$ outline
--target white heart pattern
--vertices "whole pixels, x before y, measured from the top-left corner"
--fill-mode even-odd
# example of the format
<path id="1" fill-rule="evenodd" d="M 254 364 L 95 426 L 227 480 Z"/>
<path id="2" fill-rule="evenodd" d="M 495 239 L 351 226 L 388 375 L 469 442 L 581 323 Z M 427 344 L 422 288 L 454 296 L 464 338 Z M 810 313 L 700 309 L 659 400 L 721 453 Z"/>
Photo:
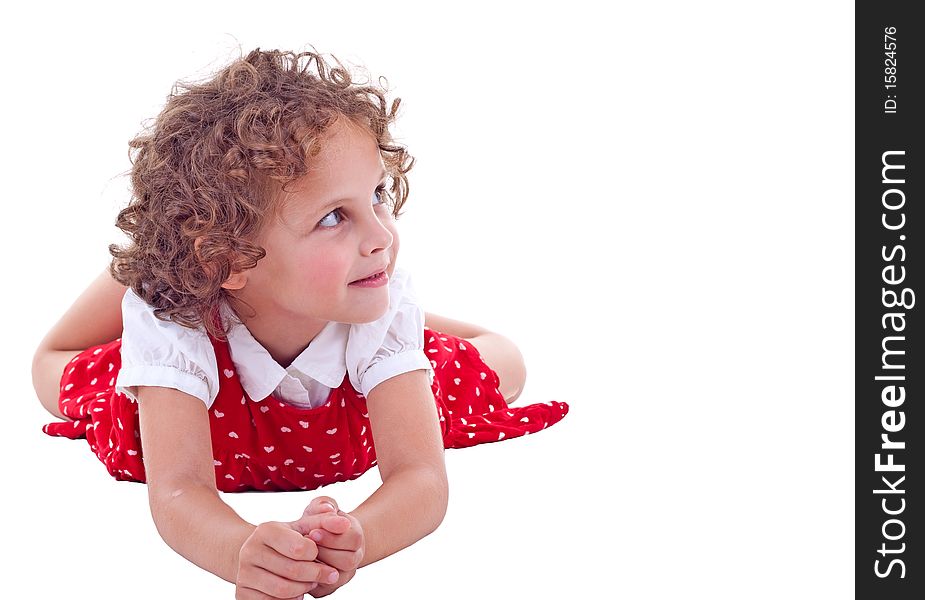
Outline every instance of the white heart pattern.
<path id="1" fill-rule="evenodd" d="M 232 431 L 232 432 L 229 433 L 228 436 L 235 439 L 238 439 L 238 434 Z"/>
<path id="2" fill-rule="evenodd" d="M 213 410 L 214 414 L 217 418 L 221 418 L 224 417 L 224 413 L 220 412 L 221 411 Z"/>
<path id="3" fill-rule="evenodd" d="M 266 413 L 269 411 L 269 407 L 267 406 L 262 406 L 261 405 L 260 410 L 262 413 Z"/>
<path id="4" fill-rule="evenodd" d="M 300 426 L 303 428 L 308 428 L 309 426 L 309 422 L 303 421 L 299 421 Z"/>
<path id="5" fill-rule="evenodd" d="M 461 379 L 459 378 L 454 378 L 453 380 L 455 385 L 459 386 Z"/>
<path id="6" fill-rule="evenodd" d="M 284 461 L 284 465 L 287 466 L 288 466 L 294 463 L 294 460 L 292 459 L 287 459 Z"/>
<path id="7" fill-rule="evenodd" d="M 303 449 L 307 451 L 308 452 L 312 452 L 312 448 L 307 446 L 303 446 Z"/>
<path id="8" fill-rule="evenodd" d="M 274 451 L 275 447 L 276 446 L 265 446 L 263 449 L 268 453 L 270 453 Z"/>
<path id="9" fill-rule="evenodd" d="M 334 435 L 336 433 L 337 429 L 338 428 L 332 428 L 334 429 L 326 430 L 326 433 L 330 435 Z"/>
<path id="10" fill-rule="evenodd" d="M 291 429 L 287 427 L 283 426 L 282 428 L 281 426 L 281 432 L 287 433 L 292 431 L 291 430 Z"/>
<path id="11" fill-rule="evenodd" d="M 224 369 L 223 372 L 226 378 L 230 378 L 234 375 L 234 371 L 229 369 Z"/>

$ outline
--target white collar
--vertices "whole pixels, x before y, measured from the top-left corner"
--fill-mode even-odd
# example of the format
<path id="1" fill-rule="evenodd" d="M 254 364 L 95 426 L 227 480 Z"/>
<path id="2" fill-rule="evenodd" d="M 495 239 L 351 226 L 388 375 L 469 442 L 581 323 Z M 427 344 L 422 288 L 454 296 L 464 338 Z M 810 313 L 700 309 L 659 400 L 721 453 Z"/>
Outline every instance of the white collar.
<path id="1" fill-rule="evenodd" d="M 259 402 L 270 396 L 287 376 L 296 371 L 330 388 L 340 387 L 346 373 L 346 349 L 350 325 L 333 321 L 328 323 L 302 352 L 292 362 L 288 368 L 283 368 L 253 336 L 246 327 L 232 312 L 231 317 L 233 323 L 228 334 L 230 354 L 243 388 L 252 400 Z M 232 310 L 225 305 L 225 317 Z"/>

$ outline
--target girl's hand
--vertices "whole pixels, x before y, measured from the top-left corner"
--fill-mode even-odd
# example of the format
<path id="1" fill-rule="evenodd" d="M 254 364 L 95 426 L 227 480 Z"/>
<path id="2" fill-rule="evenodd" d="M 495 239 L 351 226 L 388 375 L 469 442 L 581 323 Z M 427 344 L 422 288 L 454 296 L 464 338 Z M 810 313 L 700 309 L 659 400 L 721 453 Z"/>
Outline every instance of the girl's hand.
<path id="1" fill-rule="evenodd" d="M 267 522 L 259 525 L 240 548 L 236 585 L 236 600 L 302 599 L 305 593 L 313 591 L 321 582 L 328 583 L 336 582 L 341 576 L 337 569 L 314 561 L 318 554 L 318 548 L 313 541 L 303 536 L 293 523 Z"/>
<path id="2" fill-rule="evenodd" d="M 340 575 L 337 582 L 330 584 L 320 584 L 310 592 L 313 597 L 321 597 L 329 594 L 352 579 L 363 558 L 365 550 L 365 538 L 361 524 L 355 517 L 339 510 L 335 501 L 329 497 L 318 497 L 313 500 L 305 510 L 302 517 L 298 522 L 298 528 L 314 541 L 318 548 L 318 560 L 337 569 Z"/>

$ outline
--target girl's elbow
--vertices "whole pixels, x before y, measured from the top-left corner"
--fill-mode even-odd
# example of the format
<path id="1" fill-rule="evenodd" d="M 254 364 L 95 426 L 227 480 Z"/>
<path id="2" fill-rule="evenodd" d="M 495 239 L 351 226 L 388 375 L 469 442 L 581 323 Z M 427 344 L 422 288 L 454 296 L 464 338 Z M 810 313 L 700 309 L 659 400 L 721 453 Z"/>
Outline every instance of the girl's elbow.
<path id="1" fill-rule="evenodd" d="M 449 490 L 447 477 L 445 469 L 437 468 L 424 468 L 413 471 L 411 475 L 416 480 L 414 486 L 417 495 L 416 504 L 424 509 L 420 513 L 424 529 L 424 535 L 428 535 L 437 529 L 442 522 L 446 514 L 448 506 Z"/>
<path id="2" fill-rule="evenodd" d="M 436 475 L 436 480 L 433 490 L 433 502 L 435 517 L 432 531 L 436 530 L 444 520 L 448 508 L 449 492 L 448 480 L 445 471 Z"/>

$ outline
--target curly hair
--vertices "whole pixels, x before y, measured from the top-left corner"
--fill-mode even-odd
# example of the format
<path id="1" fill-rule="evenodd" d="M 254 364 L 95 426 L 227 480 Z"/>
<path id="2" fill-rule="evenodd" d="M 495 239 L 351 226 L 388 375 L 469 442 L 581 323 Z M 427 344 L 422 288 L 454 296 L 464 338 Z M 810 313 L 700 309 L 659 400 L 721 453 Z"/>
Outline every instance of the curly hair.
<path id="1" fill-rule="evenodd" d="M 367 129 L 375 138 L 391 184 L 387 195 L 393 216 L 398 217 L 408 195 L 407 175 L 415 161 L 403 146 L 394 143 L 388 128 L 396 117 L 401 98 L 395 98 L 387 111 L 386 88 L 353 81 L 351 74 L 335 56 L 330 66 L 318 52 L 262 51 L 258 48 L 228 65 L 204 83 L 177 82 L 155 122 L 130 142 L 132 200 L 119 213 L 115 225 L 131 238 L 126 247 L 110 244 L 110 274 L 154 308 L 155 317 L 195 329 L 202 325 L 211 336 L 225 340 L 231 324 L 221 321 L 219 307 L 227 292 L 221 286 L 231 274 L 253 268 L 267 252 L 256 242 L 263 226 L 277 213 L 279 193 L 287 184 L 309 173 L 308 161 L 319 154 L 322 135 L 342 116 Z"/>

